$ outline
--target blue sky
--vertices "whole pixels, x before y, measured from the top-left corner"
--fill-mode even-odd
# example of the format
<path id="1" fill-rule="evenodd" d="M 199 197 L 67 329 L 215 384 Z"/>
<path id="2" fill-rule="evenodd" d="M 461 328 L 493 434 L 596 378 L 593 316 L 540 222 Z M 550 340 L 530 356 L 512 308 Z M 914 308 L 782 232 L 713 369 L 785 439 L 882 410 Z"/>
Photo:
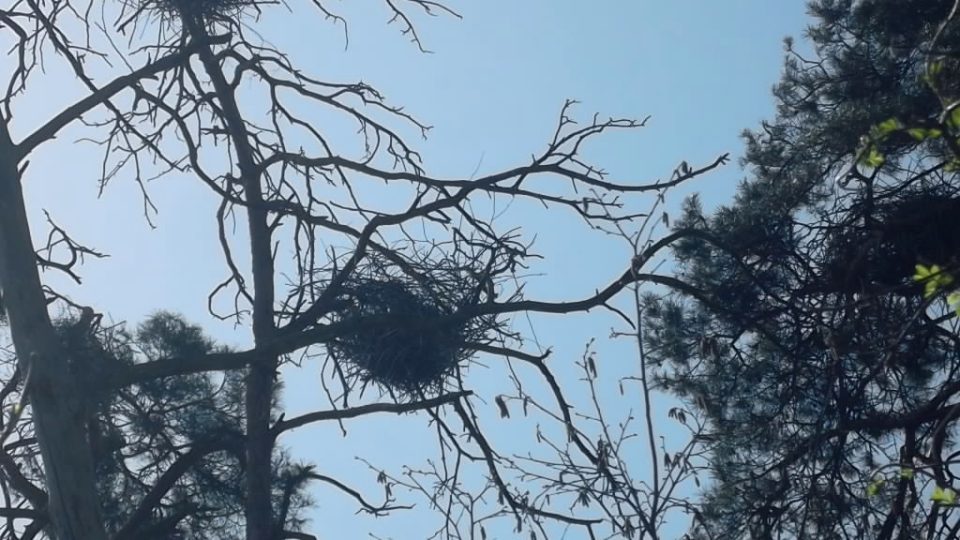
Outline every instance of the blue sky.
<path id="1" fill-rule="evenodd" d="M 390 16 L 379 0 L 366 0 L 329 6 L 347 19 L 350 42 L 345 50 L 343 29 L 291 1 L 300 10 L 292 15 L 272 6 L 251 28 L 292 57 L 304 71 L 325 80 L 370 82 L 390 100 L 433 127 L 427 140 L 415 141 L 427 170 L 439 176 L 482 174 L 524 163 L 547 144 L 565 98 L 577 99 L 576 117 L 588 122 L 592 115 L 652 118 L 642 130 L 599 136 L 585 151 L 591 162 L 602 165 L 614 178 L 630 183 L 668 177 L 681 160 L 703 165 L 722 153 L 741 154 L 740 132 L 773 113 L 770 89 L 780 75 L 784 36 L 800 37 L 806 23 L 804 3 L 797 0 L 651 1 L 494 0 L 450 3 L 464 19 L 414 17 L 428 54 L 420 53 L 396 27 L 384 25 Z M 97 150 L 90 145 L 70 144 L 81 131 L 69 130 L 34 156 L 26 187 L 36 238 L 44 237 L 42 208 L 76 237 L 111 255 L 108 259 L 90 262 L 83 270 L 84 285 L 69 288 L 74 296 L 119 321 L 137 322 L 157 308 L 181 312 L 223 343 L 241 347 L 250 344 L 249 330 L 214 320 L 206 311 L 206 295 L 225 275 L 216 241 L 214 200 L 191 178 L 160 179 L 149 186 L 159 210 L 153 230 L 143 219 L 137 187 L 120 178 L 97 199 Z M 584 297 L 624 270 L 630 257 L 623 244 L 586 228 L 572 214 L 520 205 L 505 216 L 501 225 L 521 224 L 545 258 L 533 271 L 527 295 L 552 300 Z M 434 455 L 424 416 L 366 418 L 348 425 L 349 437 L 343 438 L 336 426 L 307 427 L 282 440 L 294 453 L 377 497 L 373 475 L 353 459 L 359 455 L 396 473 L 403 464 L 417 465 Z M 569 317 L 534 317 L 532 324 L 541 345 L 555 348 L 554 364 L 577 404 L 586 399 L 572 366 L 589 338 L 596 336 L 601 372 L 628 373 L 636 360 L 631 348 L 606 339 L 615 320 L 602 312 Z M 400 539 L 421 537 L 436 521 L 423 500 L 405 516 L 375 520 L 353 515 L 355 503 L 333 490 L 319 488 L 311 531 L 321 538 L 366 538 L 367 532 Z M 15 126 L 21 135 L 83 92 L 52 68 L 21 106 Z M 683 195 L 697 190 L 710 206 L 729 199 L 745 173 L 734 163 L 668 195 L 668 209 L 676 209 Z M 285 371 L 289 415 L 323 407 L 315 366 Z M 494 442 L 523 449 L 534 441 L 530 423 L 496 422 L 492 413 L 487 427 Z M 489 367 L 470 370 L 473 381 L 490 409 L 494 395 L 509 390 L 502 365 L 488 360 Z M 603 401 L 615 414 L 639 409 L 639 397 L 610 391 Z M 667 399 L 657 401 L 655 413 L 665 427 Z M 651 200 L 639 198 L 630 202 L 642 211 Z M 527 330 L 527 319 L 517 319 L 516 328 Z M 356 136 L 344 129 L 345 145 Z M 638 475 L 645 463 L 638 453 Z M 508 526 L 499 537 L 510 538 Z"/>

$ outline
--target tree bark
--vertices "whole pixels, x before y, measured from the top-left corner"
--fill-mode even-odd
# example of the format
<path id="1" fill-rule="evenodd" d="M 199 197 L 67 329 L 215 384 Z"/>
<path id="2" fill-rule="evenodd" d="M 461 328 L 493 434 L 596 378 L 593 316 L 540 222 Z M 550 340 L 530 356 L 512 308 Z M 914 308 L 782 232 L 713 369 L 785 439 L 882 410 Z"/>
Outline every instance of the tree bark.
<path id="1" fill-rule="evenodd" d="M 31 372 L 28 389 L 34 424 L 42 457 L 48 492 L 48 510 L 56 537 L 60 540 L 106 540 L 106 534 L 101 518 L 93 462 L 87 439 L 83 397 L 69 371 L 69 352 L 63 349 L 49 317 L 46 299 L 40 281 L 35 250 L 32 243 L 16 158 L 17 150 L 10 138 L 5 119 L 0 118 L 0 283 L 15 349 L 23 372 Z"/>

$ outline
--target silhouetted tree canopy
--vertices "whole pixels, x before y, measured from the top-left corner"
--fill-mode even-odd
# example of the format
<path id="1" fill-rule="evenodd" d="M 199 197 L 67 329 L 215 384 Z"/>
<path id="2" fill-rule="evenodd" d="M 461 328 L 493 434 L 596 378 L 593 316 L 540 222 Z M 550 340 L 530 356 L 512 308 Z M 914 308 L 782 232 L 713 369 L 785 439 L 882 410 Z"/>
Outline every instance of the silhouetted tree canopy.
<path id="1" fill-rule="evenodd" d="M 532 340 L 510 324 L 511 317 L 608 309 L 626 324 L 625 336 L 638 341 L 638 311 L 625 315 L 613 302 L 644 283 L 674 283 L 666 276 L 649 273 L 670 242 L 654 240 L 647 206 L 658 206 L 666 191 L 726 163 L 726 154 L 695 168 L 687 164 L 647 181 L 616 178 L 581 152 L 600 136 L 643 128 L 643 120 L 593 115 L 577 121 L 573 100 L 558 105 L 559 118 L 531 157 L 507 169 L 479 174 L 435 175 L 410 140 L 426 136 L 428 126 L 366 82 L 329 80 L 299 64 L 316 51 L 283 51 L 269 41 L 281 24 L 260 25 L 264 12 L 347 25 L 326 0 L 291 3 L 254 0 L 25 0 L 0 9 L 0 29 L 8 52 L 0 66 L 0 284 L 16 367 L 0 397 L 7 438 L 0 451 L 0 537 L 14 539 L 246 538 L 253 540 L 313 539 L 302 518 L 306 486 L 321 483 L 375 517 L 413 505 L 397 502 L 396 488 L 436 512 L 421 519 L 437 538 L 477 538 L 499 528 L 536 539 L 567 528 L 583 536 L 657 534 L 674 510 L 691 510 L 676 490 L 693 475 L 696 440 L 669 455 L 656 436 L 647 366 L 641 359 L 639 373 L 618 381 L 639 385 L 652 470 L 636 472 L 632 413 L 612 430 L 596 395 L 604 391 L 592 355 L 581 360 L 590 401 L 579 415 L 546 350 L 530 351 Z M 38 216 L 46 192 L 27 205 L 22 188 L 36 169 L 29 167 L 68 127 L 103 156 L 91 171 L 71 170 L 71 179 L 106 190 L 128 181 L 142 196 L 133 202 L 149 224 L 156 210 L 149 181 L 170 176 L 197 186 L 207 214 L 185 215 L 191 234 L 207 234 L 220 247 L 209 255 L 224 277 L 202 298 L 212 317 L 233 323 L 248 339 L 247 349 L 219 348 L 190 323 L 160 312 L 134 330 L 101 326 L 115 307 L 75 298 L 88 259 L 107 255 L 76 240 L 49 215 Z M 377 483 L 377 502 L 331 462 L 303 465 L 288 460 L 276 443 L 281 434 L 327 422 L 341 425 L 358 416 L 417 413 L 436 455 L 396 472 L 357 460 Z M 541 298 L 525 293 L 529 265 L 542 257 L 531 245 L 536 234 L 493 218 L 537 206 L 598 233 L 618 231 L 631 247 L 615 277 L 578 297 Z M 276 398 L 286 373 L 309 363 L 317 369 L 318 409 L 287 417 Z M 386 0 L 373 5 L 420 49 L 419 18 L 457 13 L 433 0 Z M 530 447 L 505 450 L 517 437 L 490 428 L 513 407 L 529 414 Z M 464 375 L 479 353 L 502 368 L 503 388 L 483 387 Z M 23 113 L 32 98 L 62 87 L 67 105 L 41 118 Z M 692 437 L 703 430 L 694 415 L 676 410 Z M 64 287 L 41 269 L 69 280 Z"/>
<path id="2" fill-rule="evenodd" d="M 172 356 L 192 356 L 227 350 L 214 344 L 199 328 L 168 312 L 158 312 L 130 331 L 121 325 L 101 327 L 101 318 L 67 317 L 56 320 L 55 327 L 66 348 L 73 351 L 74 373 L 91 399 L 87 418 L 88 442 L 95 463 L 102 515 L 108 532 L 117 539 L 179 539 L 232 538 L 243 536 L 243 372 L 229 372 L 218 377 L 203 373 L 153 380 L 116 390 L 105 384 L 115 369 Z M 294 524 L 300 519 L 300 511 L 309 500 L 303 492 L 311 468 L 293 464 L 277 449 L 274 462 L 276 508 L 279 522 Z M 31 423 L 20 424 L 8 447 L 10 463 L 31 463 L 37 451 Z M 44 474 L 35 466 L 5 470 L 22 472 L 18 487 L 45 484 Z M 17 370 L 9 371 L 8 389 L 23 383 Z M 14 358 L 9 358 L 6 365 L 15 366 Z"/>
<path id="3" fill-rule="evenodd" d="M 680 278 L 693 288 L 684 294 L 646 299 L 647 340 L 658 362 L 667 367 L 659 383 L 694 403 L 710 427 L 712 483 L 692 534 L 698 538 L 957 538 L 960 527 L 952 507 L 930 499 L 934 488 L 954 489 L 958 480 L 953 441 L 959 389 L 960 352 L 955 313 L 941 295 L 928 299 L 913 278 L 915 264 L 937 264 L 953 270 L 960 259 L 960 182 L 954 165 L 957 124 L 951 120 L 960 40 L 953 1 L 822 1 L 810 2 L 812 54 L 794 49 L 788 40 L 784 77 L 774 90 L 777 106 L 776 118 L 745 134 L 747 150 L 744 162 L 749 174 L 732 203 L 707 214 L 696 197 L 687 200 L 683 219 L 675 223 Z M 907 131 L 908 127 L 938 131 L 936 136 Z"/>

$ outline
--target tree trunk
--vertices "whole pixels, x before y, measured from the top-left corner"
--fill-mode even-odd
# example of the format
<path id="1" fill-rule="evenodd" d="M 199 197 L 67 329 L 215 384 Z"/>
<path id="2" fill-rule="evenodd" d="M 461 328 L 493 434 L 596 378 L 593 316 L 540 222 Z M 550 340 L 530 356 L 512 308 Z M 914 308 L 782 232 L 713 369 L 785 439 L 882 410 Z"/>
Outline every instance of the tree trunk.
<path id="1" fill-rule="evenodd" d="M 15 349 L 23 372 L 30 368 L 29 394 L 35 428 L 43 462 L 48 494 L 48 511 L 57 538 L 61 540 L 106 540 L 106 533 L 101 519 L 93 462 L 87 439 L 83 397 L 70 374 L 68 367 L 70 352 L 63 349 L 50 320 L 37 266 L 36 254 L 32 243 L 17 163 L 13 162 L 14 148 L 4 119 L 0 119 L 0 283 Z"/>
<path id="2" fill-rule="evenodd" d="M 194 38 L 203 41 L 199 51 L 199 57 L 212 83 L 223 113 L 225 125 L 235 149 L 246 201 L 251 253 L 251 271 L 253 279 L 253 332 L 256 345 L 262 346 L 273 342 L 276 331 L 274 316 L 274 266 L 267 212 L 263 207 L 262 187 L 247 129 L 237 103 L 234 92 L 226 80 L 219 64 L 210 48 L 205 29 L 200 21 L 186 21 L 187 27 Z M 272 455 L 274 440 L 270 428 L 270 417 L 278 359 L 277 355 L 266 355 L 252 364 L 247 375 L 245 402 L 246 424 L 246 490 L 245 515 L 247 540 L 273 540 L 281 524 L 274 523 L 271 498 L 272 488 Z"/>

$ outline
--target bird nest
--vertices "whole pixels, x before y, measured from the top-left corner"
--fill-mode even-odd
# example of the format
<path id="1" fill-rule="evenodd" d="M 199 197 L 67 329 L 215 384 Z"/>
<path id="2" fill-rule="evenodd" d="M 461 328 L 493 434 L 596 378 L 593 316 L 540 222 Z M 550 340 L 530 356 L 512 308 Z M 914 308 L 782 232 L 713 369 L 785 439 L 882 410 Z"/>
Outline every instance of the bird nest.
<path id="1" fill-rule="evenodd" d="M 477 344 L 489 344 L 498 325 L 494 316 L 462 317 L 456 313 L 476 302 L 476 295 L 469 293 L 470 285 L 450 277 L 415 280 L 409 278 L 368 273 L 343 285 L 342 297 L 344 306 L 333 315 L 337 321 L 354 323 L 357 328 L 327 344 L 328 350 L 349 380 L 361 383 L 361 389 L 371 384 L 396 397 L 418 398 L 441 391 L 445 384 L 476 351 Z"/>
<path id="2" fill-rule="evenodd" d="M 236 17 L 246 9 L 263 3 L 259 0 L 123 0 L 129 4 L 133 4 L 139 11 L 159 13 L 164 20 L 176 20 L 187 19 L 209 21 Z"/>
<path id="3" fill-rule="evenodd" d="M 826 276 L 836 290 L 856 292 L 862 289 L 899 287 L 912 284 L 911 277 L 917 264 L 937 264 L 947 267 L 955 267 L 960 260 L 960 198 L 950 194 L 923 192 L 906 192 L 894 200 L 876 204 L 868 219 L 860 212 L 855 212 L 855 225 L 841 224 L 828 235 L 827 248 Z"/>

